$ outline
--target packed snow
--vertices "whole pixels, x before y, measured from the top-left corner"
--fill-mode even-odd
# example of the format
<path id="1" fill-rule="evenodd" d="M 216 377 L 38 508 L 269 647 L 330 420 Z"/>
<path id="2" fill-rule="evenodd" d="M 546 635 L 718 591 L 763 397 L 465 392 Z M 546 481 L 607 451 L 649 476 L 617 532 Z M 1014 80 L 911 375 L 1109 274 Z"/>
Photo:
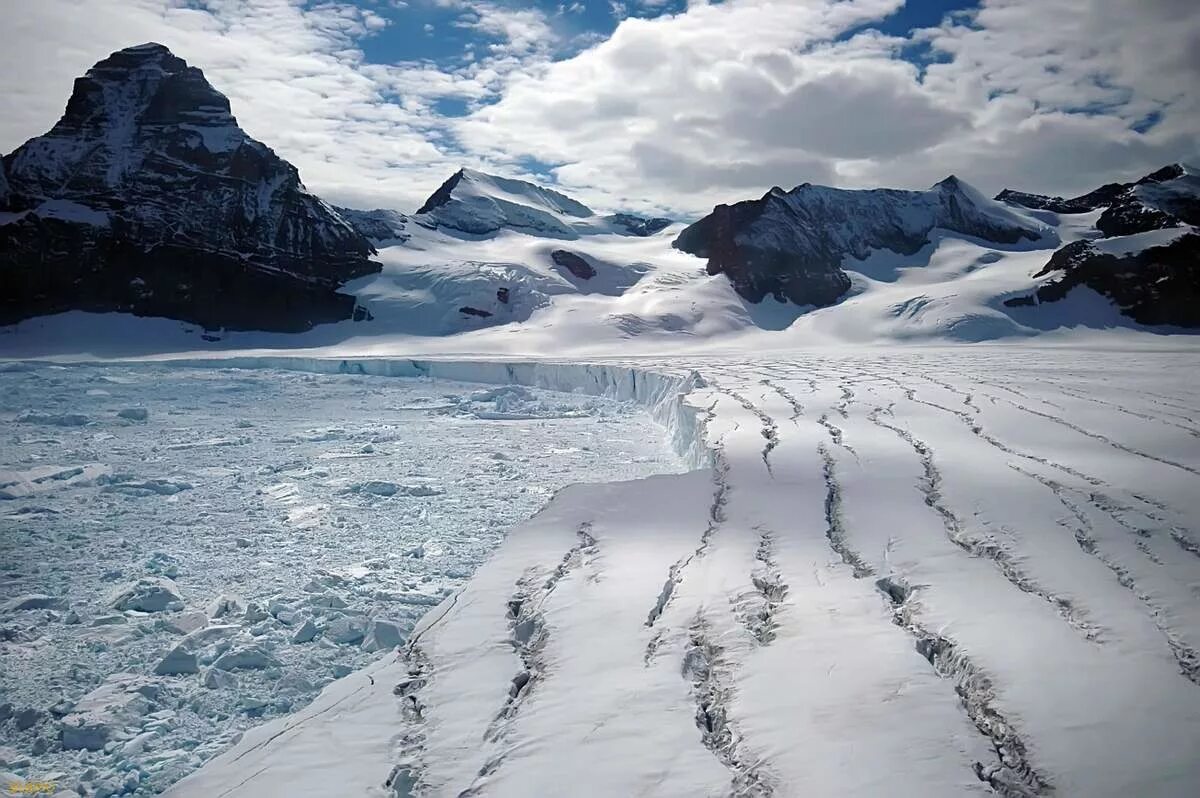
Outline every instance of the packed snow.
<path id="1" fill-rule="evenodd" d="M 387 655 L 406 639 L 416 619 L 456 590 L 510 530 L 569 482 L 620 480 L 683 469 L 660 427 L 631 402 L 505 383 L 482 385 L 443 379 L 233 368 L 144 364 L 92 365 L 11 364 L 0 371 L 0 411 L 5 441 L 0 460 L 0 732 L 0 769 L 22 779 L 51 781 L 85 795 L 153 795 L 236 741 L 249 728 L 307 705 L 325 686 Z"/>

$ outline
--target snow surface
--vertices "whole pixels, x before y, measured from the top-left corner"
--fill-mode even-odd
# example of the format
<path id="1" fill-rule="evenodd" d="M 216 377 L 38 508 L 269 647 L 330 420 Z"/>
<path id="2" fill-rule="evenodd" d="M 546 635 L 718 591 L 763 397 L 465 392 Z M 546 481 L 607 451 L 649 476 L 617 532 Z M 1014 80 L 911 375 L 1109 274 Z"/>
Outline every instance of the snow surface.
<path id="1" fill-rule="evenodd" d="M 156 794 L 265 720 L 305 706 L 326 684 L 374 661 L 403 641 L 417 619 L 460 585 L 513 525 L 535 513 L 557 489 L 572 481 L 607 481 L 683 469 L 664 441 L 663 430 L 630 402 L 507 384 L 488 386 L 422 376 L 400 377 L 156 365 L 70 366 L 22 364 L 0 373 L 0 419 L 6 440 L 0 460 L 0 699 L 3 735 L 28 761 L 17 773 L 32 780 L 57 772 L 63 789 L 82 781 L 96 791 L 134 779 L 131 794 Z M 25 729 L 7 719 L 32 710 L 36 721 Z"/>
<path id="2" fill-rule="evenodd" d="M 1156 229 L 1126 236 L 1122 236 L 1098 240 L 1092 244 L 1095 249 L 1103 253 L 1119 256 L 1136 253 L 1148 248 L 1167 245 L 1183 235 L 1195 232 L 1195 228 L 1185 225 L 1180 227 Z"/>
<path id="3" fill-rule="evenodd" d="M 513 532 L 470 581 L 421 620 L 402 653 L 331 684 L 304 711 L 263 724 L 168 793 L 173 796 L 396 795 L 538 795 L 570 790 L 579 795 L 1190 795 L 1200 775 L 1200 609 L 1194 587 L 1200 576 L 1200 454 L 1195 352 L 1094 352 L 1013 346 L 877 352 L 832 350 L 781 357 L 689 359 L 637 363 L 635 380 L 616 363 L 583 367 L 534 364 L 509 373 L 517 382 L 574 381 L 580 389 L 637 393 L 670 427 L 703 441 L 711 465 L 690 473 L 562 490 L 542 513 Z M 477 369 L 482 380 L 507 372 L 495 365 L 459 362 L 420 368 Z M 406 370 L 405 360 L 362 362 L 366 371 Z M 295 368 L 342 368 L 338 362 L 295 361 Z M 659 390 L 634 389 L 657 375 Z"/>

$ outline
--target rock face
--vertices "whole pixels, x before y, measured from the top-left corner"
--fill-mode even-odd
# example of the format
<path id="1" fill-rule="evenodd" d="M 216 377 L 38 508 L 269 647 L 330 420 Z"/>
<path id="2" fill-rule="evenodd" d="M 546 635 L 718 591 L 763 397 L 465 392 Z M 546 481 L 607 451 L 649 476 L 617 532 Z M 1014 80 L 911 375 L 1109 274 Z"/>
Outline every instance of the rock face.
<path id="1" fill-rule="evenodd" d="M 615 227 L 623 229 L 629 235 L 641 237 L 645 237 L 656 234 L 672 224 L 673 220 L 663 217 L 646 218 L 630 214 L 616 213 L 604 218 Z"/>
<path id="2" fill-rule="evenodd" d="M 1200 177 L 1183 164 L 1171 164 L 1130 183 L 1110 183 L 1078 197 L 1068 199 L 1004 190 L 995 199 L 1026 207 L 1047 210 L 1062 214 L 1084 213 L 1104 208 L 1095 226 L 1105 237 L 1128 235 L 1187 224 L 1200 225 Z"/>
<path id="3" fill-rule="evenodd" d="M 997 196 L 1007 202 L 1067 214 L 1103 210 L 1094 225 L 1099 238 L 1073 242 L 1057 250 L 1037 276 L 1057 275 L 1057 279 L 1040 286 L 1034 293 L 1005 300 L 1007 307 L 1038 305 L 1062 300 L 1075 286 L 1087 286 L 1112 300 L 1123 314 L 1142 324 L 1200 327 L 1200 235 L 1193 226 L 1200 225 L 1200 178 L 1192 168 L 1173 163 L 1132 183 L 1111 183 L 1072 200 L 1006 191 Z"/>
<path id="4" fill-rule="evenodd" d="M 1125 315 L 1142 324 L 1200 327 L 1200 233 L 1191 232 L 1179 236 L 1164 244 L 1126 253 L 1104 252 L 1100 244 L 1084 240 L 1073 242 L 1058 250 L 1036 277 L 1058 273 L 1058 279 L 1043 285 L 1032 295 L 1012 298 L 1004 303 L 1011 307 L 1055 302 L 1064 298 L 1076 286 L 1087 286 L 1111 299 Z"/>
<path id="5" fill-rule="evenodd" d="M 0 325 L 65 310 L 114 311 L 179 319 L 214 328 L 296 331 L 354 316 L 355 298 L 335 291 L 345 281 L 380 269 L 368 258 L 375 252 L 363 234 L 303 186 L 296 169 L 239 128 L 226 98 L 208 83 L 201 72 L 156 43 L 114 52 L 77 80 L 63 116 L 51 130 L 4 157 L 0 171 Z"/>
<path id="6" fill-rule="evenodd" d="M 411 237 L 406 231 L 408 217 L 398 211 L 387 209 L 359 210 L 335 206 L 335 211 L 355 228 L 360 234 L 374 242 L 394 244 L 407 242 Z"/>
<path id="7" fill-rule="evenodd" d="M 717 206 L 712 213 L 682 231 L 674 243 L 675 248 L 708 259 L 708 274 L 725 274 L 741 296 L 754 303 L 768 296 L 802 305 L 826 306 L 839 300 L 852 285 L 840 265 L 847 256 L 863 259 L 876 248 L 911 256 L 928 243 L 931 230 L 938 228 L 1000 244 L 1013 245 L 1025 239 L 1033 241 L 1042 235 L 1036 226 L 952 176 L 925 191 L 876 190 L 846 190 L 804 184 L 787 192 L 775 187 L 760 199 Z"/>
<path id="8" fill-rule="evenodd" d="M 583 258 L 577 254 L 569 251 L 559 249 L 551 252 L 551 258 L 555 264 L 565 269 L 579 279 L 588 280 L 596 275 L 595 269 Z"/>

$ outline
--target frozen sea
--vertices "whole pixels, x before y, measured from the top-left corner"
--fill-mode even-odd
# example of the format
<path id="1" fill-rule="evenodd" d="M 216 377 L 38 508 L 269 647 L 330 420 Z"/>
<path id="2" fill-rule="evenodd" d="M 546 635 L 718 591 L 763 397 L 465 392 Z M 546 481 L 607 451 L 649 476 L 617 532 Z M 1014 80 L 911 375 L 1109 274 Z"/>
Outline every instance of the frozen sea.
<path id="1" fill-rule="evenodd" d="M 143 364 L 123 365 L 9 365 L 0 377 L 0 714 L 15 734 L 0 745 L 0 769 L 25 778 L 50 778 L 64 788 L 81 779 L 127 794 L 155 794 L 240 738 L 243 730 L 306 705 L 324 686 L 390 653 L 422 615 L 463 583 L 515 525 L 528 518 L 569 482 L 604 483 L 684 470 L 659 428 L 639 407 L 598 397 L 433 380 Z"/>

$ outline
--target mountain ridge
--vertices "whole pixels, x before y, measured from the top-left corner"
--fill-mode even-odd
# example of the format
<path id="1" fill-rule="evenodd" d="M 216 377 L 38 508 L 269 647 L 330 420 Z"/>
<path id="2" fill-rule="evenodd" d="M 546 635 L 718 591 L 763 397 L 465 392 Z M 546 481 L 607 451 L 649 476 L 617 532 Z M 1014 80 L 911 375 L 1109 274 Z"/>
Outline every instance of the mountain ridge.
<path id="1" fill-rule="evenodd" d="M 941 228 L 996 243 L 1014 245 L 1023 240 L 1035 241 L 1047 233 L 1044 227 L 1003 209 L 952 174 L 924 192 L 898 189 L 841 189 L 804 183 L 788 191 L 775 186 L 758 199 L 717 206 L 712 213 L 684 229 L 672 244 L 679 250 L 707 259 L 708 274 L 726 274 L 742 296 L 756 304 L 768 296 L 800 305 L 829 306 L 850 290 L 850 280 L 841 266 L 845 258 L 865 259 L 875 248 L 910 256 L 924 246 L 932 229 Z"/>

